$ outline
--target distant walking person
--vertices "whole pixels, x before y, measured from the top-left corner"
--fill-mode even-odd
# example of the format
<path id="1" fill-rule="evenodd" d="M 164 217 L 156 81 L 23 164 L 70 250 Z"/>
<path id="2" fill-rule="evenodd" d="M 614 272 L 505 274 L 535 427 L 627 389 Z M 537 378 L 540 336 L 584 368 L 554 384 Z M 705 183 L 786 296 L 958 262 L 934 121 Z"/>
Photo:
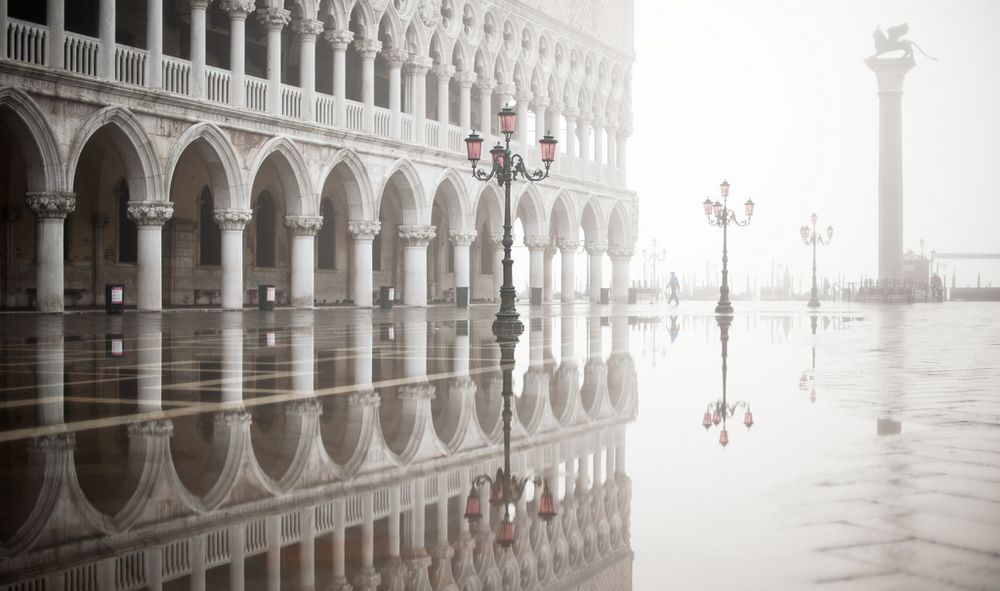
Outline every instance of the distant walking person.
<path id="1" fill-rule="evenodd" d="M 679 305 L 679 300 L 677 294 L 680 286 L 679 281 L 675 273 L 671 271 L 671 276 L 669 282 L 670 295 L 668 300 L 668 304 L 672 302 Z"/>

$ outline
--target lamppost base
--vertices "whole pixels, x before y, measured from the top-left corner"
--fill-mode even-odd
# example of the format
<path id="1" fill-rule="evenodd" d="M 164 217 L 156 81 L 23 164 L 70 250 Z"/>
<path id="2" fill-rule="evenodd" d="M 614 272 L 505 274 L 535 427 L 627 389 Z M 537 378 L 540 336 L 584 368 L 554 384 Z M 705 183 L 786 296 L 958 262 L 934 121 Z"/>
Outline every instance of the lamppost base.
<path id="1" fill-rule="evenodd" d="M 492 325 L 492 331 L 498 341 L 510 339 L 516 339 L 524 332 L 524 325 L 519 319 L 519 315 L 515 312 L 511 314 L 500 313 L 496 314 L 496 318 Z"/>
<path id="2" fill-rule="evenodd" d="M 820 303 L 818 300 L 814 299 L 810 299 L 807 305 L 810 308 L 814 308 L 812 309 L 818 308 L 820 307 Z"/>
<path id="3" fill-rule="evenodd" d="M 721 314 L 732 315 L 734 311 L 733 307 L 731 302 L 725 301 L 719 301 L 715 309 L 715 314 Z"/>

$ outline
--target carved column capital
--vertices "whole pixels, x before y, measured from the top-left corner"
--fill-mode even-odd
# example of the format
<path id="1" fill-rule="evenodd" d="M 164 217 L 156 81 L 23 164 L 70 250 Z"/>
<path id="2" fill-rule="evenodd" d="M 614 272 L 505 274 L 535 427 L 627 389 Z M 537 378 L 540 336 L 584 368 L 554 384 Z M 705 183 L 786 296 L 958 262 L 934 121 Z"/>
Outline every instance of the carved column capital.
<path id="1" fill-rule="evenodd" d="M 597 254 L 603 254 L 608 252 L 609 246 L 607 242 L 587 241 L 584 247 L 587 253 L 592 255 Z"/>
<path id="2" fill-rule="evenodd" d="M 293 24 L 293 30 L 300 35 L 304 37 L 312 36 L 313 37 L 320 35 L 324 32 L 324 22 L 314 19 L 300 19 Z"/>
<path id="3" fill-rule="evenodd" d="M 505 82 L 497 85 L 496 92 L 507 100 L 513 97 L 516 90 L 516 85 L 512 82 Z"/>
<path id="4" fill-rule="evenodd" d="M 195 9 L 206 10 L 211 0 L 189 0 L 191 9 Z"/>
<path id="5" fill-rule="evenodd" d="M 449 80 L 456 74 L 456 68 L 449 64 L 437 64 L 432 69 L 433 74 L 440 80 L 444 79 Z"/>
<path id="6" fill-rule="evenodd" d="M 246 19 L 249 14 L 255 11 L 256 8 L 254 0 L 220 0 L 220 7 L 229 14 L 231 19 Z"/>
<path id="7" fill-rule="evenodd" d="M 556 114 L 560 114 L 564 112 L 565 107 L 565 103 L 555 98 L 552 98 L 549 106 L 550 110 Z"/>
<path id="8" fill-rule="evenodd" d="M 580 108 L 570 106 L 565 108 L 562 112 L 564 116 L 568 119 L 576 119 L 580 114 Z"/>
<path id="9" fill-rule="evenodd" d="M 467 246 L 473 243 L 477 235 L 476 231 L 472 230 L 451 230 L 449 233 L 449 240 L 452 244 L 459 245 L 463 245 Z"/>
<path id="10" fill-rule="evenodd" d="M 374 568 L 369 566 L 364 568 L 356 574 L 353 580 L 354 588 L 359 591 L 376 591 L 382 580 L 380 575 Z"/>
<path id="11" fill-rule="evenodd" d="M 381 223 L 377 221 L 348 221 L 348 232 L 357 240 L 373 240 L 375 236 L 379 234 L 381 227 Z"/>
<path id="12" fill-rule="evenodd" d="M 332 30 L 328 30 L 323 34 L 324 38 L 328 41 L 334 50 L 343 51 L 347 49 L 350 44 L 354 39 L 354 34 L 351 30 L 337 29 Z"/>
<path id="13" fill-rule="evenodd" d="M 551 258 L 555 256 L 559 249 L 555 245 L 550 243 L 545 249 L 544 253 L 546 258 Z"/>
<path id="14" fill-rule="evenodd" d="M 318 416 L 322 415 L 322 405 L 319 400 L 312 398 L 310 399 L 303 399 L 290 401 L 285 403 L 285 411 L 286 415 L 308 416 Z"/>
<path id="15" fill-rule="evenodd" d="M 537 109 L 546 108 L 550 105 L 551 101 L 549 97 L 544 95 L 540 95 L 533 98 L 532 107 Z"/>
<path id="16" fill-rule="evenodd" d="M 353 42 L 354 49 L 360 53 L 363 58 L 369 59 L 373 59 L 382 48 L 382 43 L 376 39 L 358 39 Z"/>
<path id="17" fill-rule="evenodd" d="M 404 384 L 399 387 L 397 396 L 399 400 L 433 400 L 435 397 L 435 388 L 432 384 L 425 382 L 420 383 Z"/>
<path id="18" fill-rule="evenodd" d="M 524 241 L 524 245 L 531 251 L 537 251 L 544 250 L 552 244 L 548 237 L 538 236 L 525 236 Z"/>
<path id="19" fill-rule="evenodd" d="M 495 80 L 486 78 L 478 78 L 475 83 L 476 87 L 482 92 L 492 92 L 496 88 L 497 84 Z"/>
<path id="20" fill-rule="evenodd" d="M 382 52 L 383 56 L 390 68 L 399 68 L 404 64 L 409 56 L 409 52 L 401 48 L 390 48 Z"/>
<path id="21" fill-rule="evenodd" d="M 285 224 L 293 235 L 310 236 L 315 236 L 319 231 L 323 224 L 323 218 L 319 216 L 302 216 L 285 216 Z"/>
<path id="22" fill-rule="evenodd" d="M 502 233 L 490 233 L 490 240 L 493 244 L 496 249 L 503 249 L 503 245 L 502 242 L 504 237 Z"/>
<path id="23" fill-rule="evenodd" d="M 71 432 L 65 433 L 58 433 L 43 435 L 32 437 L 27 441 L 27 445 L 30 450 L 46 451 L 57 450 L 66 450 L 75 448 L 75 433 Z"/>
<path id="24" fill-rule="evenodd" d="M 435 226 L 431 225 L 401 225 L 398 232 L 399 238 L 405 242 L 405 246 L 416 247 L 426 247 L 429 243 L 436 235 Z"/>
<path id="25" fill-rule="evenodd" d="M 555 246 L 564 253 L 574 253 L 578 252 L 581 244 L 579 241 L 561 238 L 560 238 L 555 241 Z"/>
<path id="26" fill-rule="evenodd" d="M 268 30 L 279 30 L 289 23 L 291 19 L 290 11 L 285 9 L 272 7 L 268 8 L 258 8 L 255 12 L 259 22 Z"/>
<path id="27" fill-rule="evenodd" d="M 66 192 L 34 192 L 26 194 L 25 201 L 27 206 L 39 220 L 46 219 L 64 219 L 75 210 L 76 201 L 75 194 Z"/>
<path id="28" fill-rule="evenodd" d="M 429 56 L 413 55 L 406 64 L 407 69 L 411 74 L 419 76 L 425 75 L 433 65 L 433 61 Z"/>
<path id="29" fill-rule="evenodd" d="M 348 403 L 352 405 L 358 405 L 366 407 L 378 408 L 380 405 L 380 400 L 381 398 L 378 392 L 373 389 L 368 389 L 354 392 L 349 395 L 348 399 Z"/>
<path id="30" fill-rule="evenodd" d="M 248 210 L 225 209 L 215 211 L 213 216 L 221 231 L 243 231 L 252 218 L 252 212 Z"/>
<path id="31" fill-rule="evenodd" d="M 612 260 L 629 260 L 634 254 L 634 245 L 612 244 L 608 249 L 608 253 Z"/>
<path id="32" fill-rule="evenodd" d="M 149 436 L 163 436 L 168 437 L 172 435 L 173 431 L 173 427 L 172 422 L 168 419 L 154 419 L 127 424 L 127 431 L 130 436 L 136 435 Z"/>
<path id="33" fill-rule="evenodd" d="M 525 88 L 518 88 L 514 94 L 515 100 L 519 103 L 530 103 L 534 95 L 531 91 Z"/>
<path id="34" fill-rule="evenodd" d="M 455 74 L 455 79 L 461 88 L 470 88 L 477 81 L 477 74 L 473 71 L 462 71 Z"/>
<path id="35" fill-rule="evenodd" d="M 129 218 L 138 226 L 163 226 L 172 216 L 174 212 L 172 204 L 168 202 L 139 201 L 141 202 L 130 202 L 127 209 Z"/>

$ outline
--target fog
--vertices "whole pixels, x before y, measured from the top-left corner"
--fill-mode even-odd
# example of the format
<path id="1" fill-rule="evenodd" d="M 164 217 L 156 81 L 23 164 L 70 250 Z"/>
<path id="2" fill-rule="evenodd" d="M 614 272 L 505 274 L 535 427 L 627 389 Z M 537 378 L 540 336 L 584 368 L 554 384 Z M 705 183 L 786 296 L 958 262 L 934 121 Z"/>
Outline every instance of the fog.
<path id="1" fill-rule="evenodd" d="M 654 237 L 667 251 L 667 261 L 658 268 L 704 282 L 706 267 L 717 282 L 722 232 L 705 223 L 701 201 L 718 197 L 718 184 L 725 178 L 732 184 L 731 203 L 738 207 L 749 196 L 758 204 L 751 225 L 730 232 L 731 283 L 741 290 L 756 275 L 761 286 L 769 283 L 773 265 L 785 266 L 807 289 L 810 253 L 797 232 L 815 210 L 821 227 L 835 226 L 834 242 L 819 252 L 820 276 L 849 280 L 876 275 L 878 239 L 878 101 L 875 76 L 862 61 L 873 53 L 872 30 L 908 22 L 910 39 L 939 61 L 915 53 L 916 66 L 906 77 L 903 99 L 904 250 L 939 252 L 1000 252 L 996 230 L 1000 209 L 994 184 L 1000 156 L 1000 45 L 995 32 L 1000 20 L 1000 2 L 985 0 L 825 0 L 636 0 L 636 61 L 633 79 L 634 133 L 629 144 L 629 185 L 639 193 L 641 214 L 633 277 L 642 278 L 641 252 Z M 984 283 L 1000 284 L 1000 261 L 961 261 L 941 269 L 950 278 L 955 271 L 959 285 L 974 284 L 979 271 Z"/>

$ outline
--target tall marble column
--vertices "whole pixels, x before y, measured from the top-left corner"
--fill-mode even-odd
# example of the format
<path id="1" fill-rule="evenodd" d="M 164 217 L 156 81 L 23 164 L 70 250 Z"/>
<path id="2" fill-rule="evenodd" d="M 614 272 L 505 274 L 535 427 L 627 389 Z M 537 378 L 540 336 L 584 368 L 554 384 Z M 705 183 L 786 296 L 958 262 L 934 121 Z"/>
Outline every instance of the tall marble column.
<path id="1" fill-rule="evenodd" d="M 427 144 L 426 133 L 426 75 L 434 63 L 432 59 L 426 56 L 415 55 L 411 57 L 407 65 L 413 86 L 413 116 L 414 132 L 413 141 L 418 145 L 423 146 Z"/>
<path id="2" fill-rule="evenodd" d="M 559 249 L 554 245 L 551 244 L 546 247 L 544 252 L 543 291 L 543 302 L 551 302 L 553 299 L 553 260 Z"/>
<path id="3" fill-rule="evenodd" d="M 324 27 L 323 22 L 315 19 L 301 19 L 295 23 L 295 31 L 299 34 L 300 48 L 300 62 L 301 112 L 300 117 L 305 121 L 311 122 L 316 121 L 315 104 L 316 42 L 316 36 L 323 33 Z"/>
<path id="4" fill-rule="evenodd" d="M 399 237 L 403 242 L 403 265 L 404 273 L 403 296 L 403 304 L 411 306 L 427 306 L 427 247 L 429 243 L 436 235 L 434 225 L 400 225 L 399 230 Z"/>
<path id="5" fill-rule="evenodd" d="M 353 579 L 354 589 L 358 591 L 375 591 L 381 583 L 381 577 L 374 567 L 374 492 L 361 493 L 362 523 L 361 560 L 360 569 Z"/>
<path id="6" fill-rule="evenodd" d="M 603 286 L 603 265 L 604 255 L 608 249 L 607 243 L 593 242 L 589 242 L 585 245 L 585 249 L 589 256 L 589 289 L 590 301 L 593 303 L 600 303 L 601 299 L 601 289 Z"/>
<path id="7" fill-rule="evenodd" d="M 114 80 L 116 75 L 115 69 L 116 47 L 116 0 L 100 0 L 98 16 L 100 45 L 97 68 L 99 77 L 110 80 Z M 6 30 L 3 34 L 6 38 Z"/>
<path id="8" fill-rule="evenodd" d="M 48 53 L 46 57 L 46 65 L 51 68 L 60 69 L 64 68 L 65 20 L 64 0 L 46 0 L 46 23 L 48 32 L 46 41 L 48 45 Z M 3 36 L 7 37 L 7 29 L 3 28 Z M 6 57 L 6 53 L 1 54 Z"/>
<path id="9" fill-rule="evenodd" d="M 591 168 L 587 165 L 593 161 L 593 155 L 591 151 L 591 130 L 590 126 L 591 118 L 591 113 L 587 112 L 581 112 L 577 121 L 577 133 L 579 140 L 579 155 L 581 160 L 587 168 L 589 174 Z"/>
<path id="10" fill-rule="evenodd" d="M 190 56 L 191 62 L 190 89 L 193 98 L 206 98 L 206 26 L 207 6 L 211 0 L 190 0 Z"/>
<path id="11" fill-rule="evenodd" d="M 146 62 L 146 75 L 145 79 L 147 87 L 157 89 L 162 87 L 163 34 L 164 27 L 163 18 L 163 0 L 147 0 L 147 17 L 146 42 L 148 55 Z"/>
<path id="12" fill-rule="evenodd" d="M 135 223 L 138 231 L 137 250 L 137 308 L 141 311 L 158 311 L 162 309 L 163 294 L 162 285 L 162 226 L 173 216 L 173 208 L 170 202 L 130 202 L 128 206 L 128 215 Z"/>
<path id="13" fill-rule="evenodd" d="M 494 116 L 492 105 L 492 95 L 493 91 L 496 87 L 496 81 L 492 79 L 481 78 L 476 81 L 476 86 L 479 92 L 480 112 L 480 119 L 479 123 L 480 135 L 482 135 L 487 148 L 491 148 L 492 120 Z"/>
<path id="14" fill-rule="evenodd" d="M 242 310 L 244 298 L 243 275 L 243 231 L 251 219 L 252 213 L 248 210 L 219 210 L 214 213 L 214 217 L 221 231 L 222 294 L 222 309 L 227 310 Z"/>
<path id="15" fill-rule="evenodd" d="M 448 142 L 450 123 L 449 124 L 450 115 L 449 111 L 450 103 L 450 82 L 455 73 L 455 67 L 448 64 L 439 64 L 432 69 L 437 82 L 437 105 L 436 112 L 439 125 L 438 138 L 438 147 L 442 150 L 447 150 L 449 147 Z"/>
<path id="16" fill-rule="evenodd" d="M 608 250 L 612 263 L 612 271 L 611 294 L 613 303 L 628 303 L 628 292 L 630 281 L 630 275 L 629 270 L 631 258 L 634 252 L 634 247 L 630 245 L 612 245 Z"/>
<path id="17" fill-rule="evenodd" d="M 221 7 L 228 12 L 230 19 L 230 73 L 229 104 L 234 107 L 241 108 L 246 105 L 245 70 L 245 19 L 256 9 L 254 0 L 221 0 Z"/>
<path id="18" fill-rule="evenodd" d="M 332 551 L 333 579 L 330 591 L 351 591 L 352 589 L 346 578 L 345 549 L 346 507 L 345 498 L 334 499 L 334 523 Z"/>
<path id="19" fill-rule="evenodd" d="M 894 58 L 880 58 L 872 56 L 864 61 L 876 75 L 878 87 L 879 105 L 879 181 L 878 185 L 879 203 L 879 243 L 878 274 L 879 280 L 901 280 L 903 275 L 903 196 L 902 121 L 901 104 L 905 75 L 916 65 L 912 57 Z"/>
<path id="20" fill-rule="evenodd" d="M 535 236 L 526 236 L 523 241 L 529 252 L 529 300 L 531 305 L 539 305 L 543 302 L 543 298 L 545 283 L 544 275 L 545 271 L 545 251 L 551 243 L 547 237 Z"/>
<path id="21" fill-rule="evenodd" d="M 529 107 L 533 94 L 527 88 L 520 88 L 516 90 L 515 98 L 516 102 L 517 124 L 516 134 L 521 150 L 524 151 L 530 145 L 531 141 L 528 125 L 528 115 Z"/>
<path id="22" fill-rule="evenodd" d="M 390 48 L 383 52 L 389 72 L 389 109 L 390 113 L 389 124 L 389 139 L 399 140 L 401 136 L 401 115 L 402 111 L 401 100 L 401 69 L 409 54 L 405 49 L 397 48 Z"/>
<path id="23" fill-rule="evenodd" d="M 314 304 L 315 244 L 315 237 L 323 223 L 323 218 L 319 216 L 286 216 L 285 223 L 291 233 L 291 304 L 297 308 L 313 308 Z"/>
<path id="24" fill-rule="evenodd" d="M 471 90 L 472 86 L 476 80 L 476 75 L 474 71 L 462 71 L 455 76 L 459 87 L 459 125 L 464 136 L 470 132 L 472 128 L 471 115 Z"/>
<path id="25" fill-rule="evenodd" d="M 470 247 L 476 236 L 476 231 L 451 230 L 449 234 L 449 239 L 453 246 L 454 252 L 453 260 L 454 264 L 455 299 L 457 307 L 468 307 L 471 283 L 470 282 L 471 276 Z"/>
<path id="26" fill-rule="evenodd" d="M 64 308 L 64 226 L 66 217 L 75 210 L 76 200 L 74 193 L 62 192 L 38 192 L 26 194 L 26 204 L 36 217 L 36 289 L 37 309 L 42 312 L 62 312 Z"/>
<path id="27" fill-rule="evenodd" d="M 374 221 L 350 221 L 347 226 L 353 240 L 352 297 L 356 307 L 371 307 L 373 300 L 373 256 L 372 247 L 375 236 L 379 233 L 381 226 L 380 222 Z"/>
<path id="28" fill-rule="evenodd" d="M 354 41 L 354 47 L 360 54 L 362 58 L 362 100 L 363 104 L 362 119 L 362 131 L 369 134 L 374 133 L 374 84 L 375 80 L 374 67 L 375 57 L 382 48 L 381 42 L 376 39 L 359 39 Z"/>
<path id="29" fill-rule="evenodd" d="M 334 125 L 345 128 L 347 124 L 346 117 L 346 50 L 355 37 L 352 31 L 341 29 L 325 31 L 324 37 L 330 44 L 333 51 L 332 74 L 334 102 Z"/>
<path id="30" fill-rule="evenodd" d="M 290 11 L 284 8 L 261 8 L 256 11 L 257 17 L 266 30 L 267 56 L 267 78 L 268 82 L 267 101 L 267 112 L 273 115 L 281 115 L 282 111 L 281 102 L 282 45 L 282 30 L 290 21 Z"/>
<path id="31" fill-rule="evenodd" d="M 575 256 L 579 248 L 579 242 L 574 240 L 562 239 L 558 239 L 556 244 L 560 251 L 561 255 L 561 301 L 564 303 L 571 303 L 575 301 Z"/>

